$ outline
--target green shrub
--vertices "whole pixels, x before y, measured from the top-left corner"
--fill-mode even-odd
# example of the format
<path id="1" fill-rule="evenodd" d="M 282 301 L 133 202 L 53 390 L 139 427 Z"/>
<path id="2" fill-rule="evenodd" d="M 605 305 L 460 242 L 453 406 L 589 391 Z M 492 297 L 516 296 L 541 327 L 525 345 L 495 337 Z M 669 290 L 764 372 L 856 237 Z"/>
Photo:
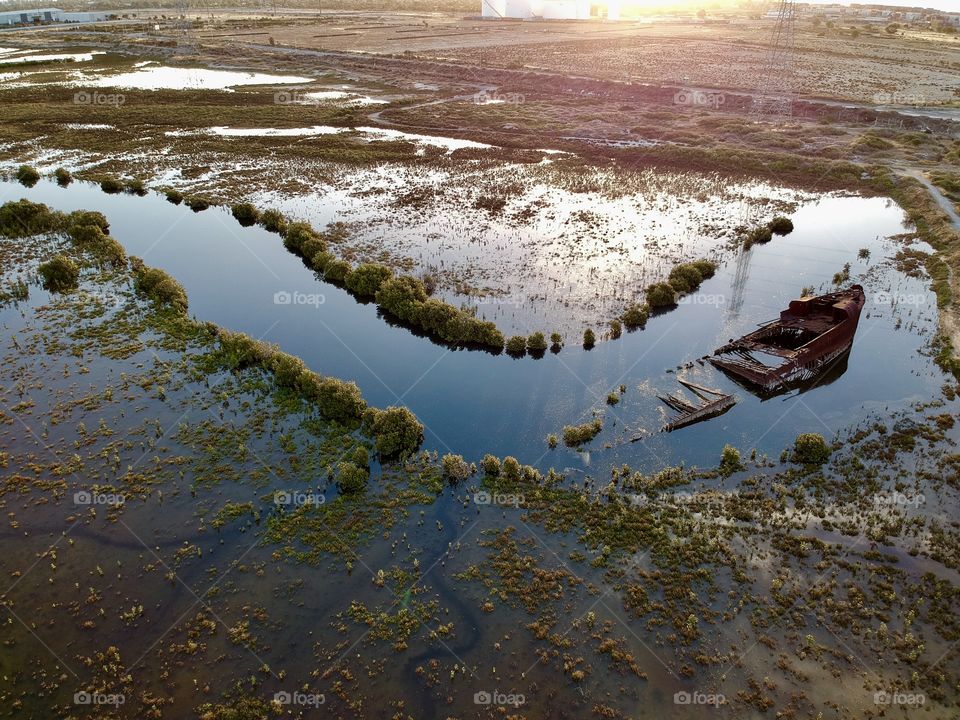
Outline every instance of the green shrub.
<path id="1" fill-rule="evenodd" d="M 621 318 L 624 325 L 628 328 L 641 328 L 645 326 L 649 316 L 649 310 L 646 305 L 634 304 L 625 310 Z"/>
<path id="2" fill-rule="evenodd" d="M 67 225 L 92 225 L 97 227 L 105 233 L 109 231 L 109 223 L 106 217 L 100 211 L 78 210 L 67 214 Z"/>
<path id="3" fill-rule="evenodd" d="M 179 191 L 175 189 L 165 189 L 165 194 L 167 201 L 175 205 L 179 205 L 183 200 L 183 194 Z"/>
<path id="4" fill-rule="evenodd" d="M 519 336 L 513 336 L 508 339 L 506 343 L 506 352 L 511 355 L 519 357 L 526 354 L 526 338 Z"/>
<path id="5" fill-rule="evenodd" d="M 376 301 L 381 308 L 402 321 L 411 322 L 420 305 L 427 300 L 427 294 L 421 282 L 412 276 L 405 275 L 393 278 L 382 284 L 376 295 Z"/>
<path id="6" fill-rule="evenodd" d="M 348 382 L 329 377 L 323 377 L 315 373 L 308 371 L 300 379 L 300 384 L 305 396 L 315 403 L 324 418 L 337 421 L 347 425 L 354 425 L 360 422 L 367 407 L 359 388 L 354 382 Z"/>
<path id="7" fill-rule="evenodd" d="M 527 337 L 527 349 L 532 353 L 544 353 L 548 347 L 548 345 L 544 335 L 542 332 L 536 332 Z"/>
<path id="8" fill-rule="evenodd" d="M 126 253 L 122 245 L 114 238 L 105 234 L 100 225 L 94 224 L 75 224 L 68 227 L 67 234 L 78 248 L 88 251 L 101 261 L 110 263 L 116 266 L 122 266 L 126 259 Z"/>
<path id="9" fill-rule="evenodd" d="M 741 455 L 738 449 L 726 443 L 722 451 L 719 469 L 720 473 L 724 476 L 728 476 L 736 472 L 741 470 L 745 467 L 741 459 Z"/>
<path id="10" fill-rule="evenodd" d="M 445 478 L 454 482 L 461 482 L 469 478 L 472 473 L 470 466 L 461 455 L 451 454 L 447 453 L 441 458 L 442 473 Z"/>
<path id="11" fill-rule="evenodd" d="M 697 289 L 703 281 L 703 277 L 698 269 L 692 264 L 681 264 L 674 267 L 671 271 L 668 280 L 671 287 L 678 292 L 684 293 L 692 291 Z"/>
<path id="12" fill-rule="evenodd" d="M 118 179 L 112 177 L 108 177 L 100 180 L 100 187 L 103 192 L 110 194 L 115 194 L 123 192 L 124 187 L 123 183 Z"/>
<path id="13" fill-rule="evenodd" d="M 769 222 L 769 227 L 772 233 L 783 236 L 792 232 L 794 228 L 792 220 L 784 216 L 776 216 Z"/>
<path id="14" fill-rule="evenodd" d="M 620 401 L 620 396 L 615 392 L 609 392 L 606 398 L 606 403 L 612 406 L 618 404 Z"/>
<path id="15" fill-rule="evenodd" d="M 18 182 L 26 187 L 32 187 L 37 184 L 41 177 L 40 173 L 33 167 L 25 165 L 20 165 L 15 174 L 15 177 Z"/>
<path id="16" fill-rule="evenodd" d="M 501 470 L 501 475 L 504 479 L 516 482 L 521 479 L 522 468 L 518 460 L 511 456 L 506 456 L 503 460 Z"/>
<path id="17" fill-rule="evenodd" d="M 552 348 L 556 350 L 560 349 L 562 345 L 562 338 L 561 334 L 557 332 L 553 332 L 550 337 L 551 343 Z"/>
<path id="18" fill-rule="evenodd" d="M 284 216 L 279 210 L 273 209 L 267 209 L 260 214 L 259 221 L 260 225 L 268 231 L 278 233 L 282 235 L 285 234 L 287 222 Z"/>
<path id="19" fill-rule="evenodd" d="M 336 482 L 341 492 L 347 495 L 362 493 L 366 488 L 369 479 L 370 473 L 368 468 L 359 466 L 353 462 L 347 461 L 338 463 L 337 467 Z"/>
<path id="20" fill-rule="evenodd" d="M 22 199 L 17 201 L 10 201 L 0 206 L 0 235 L 13 238 L 29 237 L 35 235 L 62 229 L 66 222 L 66 218 L 63 214 L 49 209 L 46 205 Z"/>
<path id="21" fill-rule="evenodd" d="M 77 287 L 79 279 L 79 268 L 76 263 L 64 256 L 58 255 L 39 266 L 39 272 L 41 276 L 43 285 L 46 289 L 56 292 L 63 292 Z"/>
<path id="22" fill-rule="evenodd" d="M 161 305 L 168 305 L 181 314 L 186 314 L 188 307 L 188 301 L 186 293 L 181 285 L 163 270 L 145 266 L 140 258 L 132 259 L 135 291 Z"/>
<path id="23" fill-rule="evenodd" d="M 249 227 L 255 224 L 259 217 L 259 212 L 255 206 L 247 202 L 235 204 L 231 208 L 231 212 L 233 216 L 239 223 L 242 227 Z"/>
<path id="24" fill-rule="evenodd" d="M 480 462 L 480 467 L 487 476 L 494 477 L 499 476 L 501 469 L 501 464 L 498 458 L 490 454 L 486 454 Z"/>
<path id="25" fill-rule="evenodd" d="M 566 445 L 572 447 L 592 440 L 603 428 L 602 420 L 596 417 L 593 421 L 579 425 L 573 426 L 565 426 L 563 429 L 563 438 Z"/>
<path id="26" fill-rule="evenodd" d="M 124 188 L 127 192 L 141 197 L 147 195 L 147 188 L 142 180 L 134 178 L 124 181 Z"/>
<path id="27" fill-rule="evenodd" d="M 54 173 L 54 177 L 58 185 L 62 187 L 67 187 L 72 181 L 72 174 L 66 169 L 61 167 L 56 169 Z"/>
<path id="28" fill-rule="evenodd" d="M 431 334 L 450 342 L 456 340 L 457 320 L 460 314 L 459 310 L 451 305 L 435 298 L 430 298 L 417 306 L 410 321 L 414 325 L 419 327 Z"/>
<path id="29" fill-rule="evenodd" d="M 374 439 L 377 451 L 382 457 L 405 456 L 416 451 L 423 440 L 423 426 L 408 408 L 391 406 L 383 410 L 368 407 L 363 416 L 363 425 L 365 432 Z"/>
<path id="30" fill-rule="evenodd" d="M 594 347 L 596 340 L 594 332 L 592 329 L 588 328 L 584 333 L 583 338 L 583 347 L 587 349 Z"/>
<path id="31" fill-rule="evenodd" d="M 319 251 L 312 255 L 309 262 L 310 267 L 319 273 L 324 274 L 327 264 L 335 259 L 333 255 L 326 251 Z"/>
<path id="32" fill-rule="evenodd" d="M 211 204 L 210 201 L 205 198 L 197 196 L 190 196 L 185 199 L 184 204 L 196 213 L 203 211 L 209 208 Z"/>
<path id="33" fill-rule="evenodd" d="M 650 285 L 646 290 L 646 294 L 647 305 L 652 308 L 658 308 L 676 305 L 676 294 L 674 289 L 670 284 L 660 282 Z"/>
<path id="34" fill-rule="evenodd" d="M 459 311 L 454 323 L 454 341 L 485 346 L 496 349 L 504 348 L 505 339 L 502 333 L 493 322 L 481 320 L 465 312 Z"/>
<path id="35" fill-rule="evenodd" d="M 308 222 L 294 222 L 286 224 L 284 234 L 284 245 L 291 252 L 309 258 L 318 252 L 326 250 L 326 245 L 320 236 Z"/>
<path id="36" fill-rule="evenodd" d="M 341 260 L 331 260 L 326 265 L 324 272 L 324 277 L 328 282 L 339 285 L 343 284 L 345 279 L 351 268 L 348 262 Z"/>
<path id="37" fill-rule="evenodd" d="M 555 449 L 558 445 L 558 438 L 556 434 L 551 433 L 546 437 L 546 441 L 550 449 Z"/>
<path id="38" fill-rule="evenodd" d="M 772 239 L 772 232 L 769 225 L 762 225 L 747 231 L 744 237 L 744 246 L 748 248 L 755 244 L 762 244 L 768 242 Z"/>
<path id="39" fill-rule="evenodd" d="M 393 274 L 390 268 L 382 265 L 371 263 L 363 263 L 352 270 L 345 276 L 345 284 L 348 290 L 363 298 L 373 298 L 384 282 L 391 278 Z"/>
<path id="40" fill-rule="evenodd" d="M 622 333 L 622 323 L 618 320 L 612 320 L 609 325 L 610 329 L 610 333 L 611 339 L 617 339 L 621 337 Z"/>
<path id="41" fill-rule="evenodd" d="M 795 440 L 794 449 L 792 459 L 795 463 L 820 465 L 824 463 L 829 459 L 831 452 L 830 448 L 822 435 L 815 433 L 805 433 L 797 436 Z"/>
<path id="42" fill-rule="evenodd" d="M 707 279 L 712 278 L 715 274 L 717 267 L 716 263 L 707 259 L 700 259 L 689 263 L 698 270 L 704 280 Z"/>

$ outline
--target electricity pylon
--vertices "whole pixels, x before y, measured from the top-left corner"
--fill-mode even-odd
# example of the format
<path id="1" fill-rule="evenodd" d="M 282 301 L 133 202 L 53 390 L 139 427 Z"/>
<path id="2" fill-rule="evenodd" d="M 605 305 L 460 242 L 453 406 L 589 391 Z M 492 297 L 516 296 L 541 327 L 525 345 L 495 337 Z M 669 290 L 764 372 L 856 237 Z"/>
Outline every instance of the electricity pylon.
<path id="1" fill-rule="evenodd" d="M 795 30 L 796 10 L 794 0 L 779 0 L 776 19 L 770 40 L 770 45 L 751 106 L 751 116 L 765 116 L 779 119 L 791 116 L 796 95 L 795 60 Z"/>

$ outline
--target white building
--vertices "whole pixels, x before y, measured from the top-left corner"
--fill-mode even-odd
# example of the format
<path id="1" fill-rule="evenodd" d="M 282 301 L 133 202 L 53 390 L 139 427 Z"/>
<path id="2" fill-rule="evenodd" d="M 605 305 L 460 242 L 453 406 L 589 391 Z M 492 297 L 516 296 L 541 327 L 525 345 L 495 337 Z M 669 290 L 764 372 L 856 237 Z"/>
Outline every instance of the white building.
<path id="1" fill-rule="evenodd" d="M 565 19 L 583 20 L 591 18 L 591 0 L 481 0 L 481 13 L 484 18 L 545 19 Z"/>

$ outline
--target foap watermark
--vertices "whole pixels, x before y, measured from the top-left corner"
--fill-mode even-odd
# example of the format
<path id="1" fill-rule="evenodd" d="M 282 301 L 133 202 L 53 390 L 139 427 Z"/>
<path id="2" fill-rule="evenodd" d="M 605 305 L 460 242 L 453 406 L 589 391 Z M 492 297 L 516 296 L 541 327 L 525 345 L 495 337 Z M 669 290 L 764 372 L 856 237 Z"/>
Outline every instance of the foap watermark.
<path id="1" fill-rule="evenodd" d="M 124 303 L 125 298 L 122 294 L 99 290 L 91 290 L 87 291 L 82 291 L 82 297 L 86 300 L 95 302 L 107 308 L 117 309 L 121 307 Z"/>
<path id="2" fill-rule="evenodd" d="M 674 94 L 674 103 L 680 105 L 697 106 L 717 108 L 725 103 L 725 94 L 718 92 L 682 88 Z"/>
<path id="3" fill-rule="evenodd" d="M 126 102 L 124 94 L 114 93 L 104 93 L 96 91 L 80 91 L 73 94 L 73 104 L 78 105 L 120 106 Z"/>
<path id="4" fill-rule="evenodd" d="M 287 105 L 291 104 L 298 105 L 317 105 L 321 104 L 320 98 L 301 93 L 289 91 L 279 91 L 275 93 L 273 98 L 274 104 L 283 105 Z"/>
<path id="5" fill-rule="evenodd" d="M 691 692 L 681 691 L 674 694 L 673 699 L 675 705 L 701 705 L 717 707 L 726 704 L 726 699 L 723 694 L 705 693 L 698 691 Z"/>
<path id="6" fill-rule="evenodd" d="M 317 506 L 325 504 L 326 499 L 324 494 L 320 493 L 293 491 L 294 492 L 282 491 L 276 491 L 274 494 L 274 505 L 291 506 L 297 507 L 307 505 L 315 505 Z"/>
<path id="7" fill-rule="evenodd" d="M 487 90 L 481 90 L 473 96 L 473 102 L 480 105 L 491 104 L 502 104 L 519 105 L 525 103 L 525 95 L 518 93 L 505 93 L 491 92 Z"/>
<path id="8" fill-rule="evenodd" d="M 488 691 L 480 691 L 474 694 L 474 703 L 478 705 L 491 706 L 507 706 L 517 708 L 525 703 L 525 695 L 518 693 L 503 693 L 495 689 L 492 692 Z"/>
<path id="9" fill-rule="evenodd" d="M 873 301 L 878 304 L 901 305 L 925 307 L 935 303 L 934 296 L 926 293 L 915 293 L 911 294 L 895 293 L 881 291 L 873 294 Z"/>
<path id="10" fill-rule="evenodd" d="M 278 291 L 273 296 L 273 301 L 275 305 L 304 305 L 318 307 L 325 303 L 325 295 L 317 293 L 305 293 L 297 291 Z"/>
<path id="11" fill-rule="evenodd" d="M 485 491 L 481 491 L 474 494 L 473 499 L 474 503 L 478 505 L 495 505 L 517 507 L 524 502 L 524 497 L 522 494 L 502 493 L 497 492 L 492 493 Z"/>
<path id="12" fill-rule="evenodd" d="M 878 92 L 873 97 L 874 103 L 881 105 L 922 105 L 926 104 L 926 96 L 914 93 L 892 92 Z"/>
<path id="13" fill-rule="evenodd" d="M 512 293 L 503 295 L 487 295 L 476 298 L 476 305 L 510 305 L 515 307 L 519 307 L 525 304 L 526 298 L 522 295 Z"/>
<path id="14" fill-rule="evenodd" d="M 280 691 L 274 694 L 273 699 L 274 703 L 284 706 L 292 705 L 302 707 L 318 707 L 325 704 L 325 694 L 312 693 Z"/>
<path id="15" fill-rule="evenodd" d="M 726 296 L 722 294 L 692 293 L 680 296 L 677 300 L 677 305 L 701 305 L 722 306 L 726 304 Z"/>
<path id="16" fill-rule="evenodd" d="M 74 694 L 73 701 L 75 705 L 92 705 L 119 706 L 125 704 L 125 695 L 120 693 L 106 693 L 81 691 Z"/>
<path id="17" fill-rule="evenodd" d="M 73 498 L 74 504 L 85 506 L 96 505 L 119 506 L 125 504 L 125 496 L 118 493 L 102 493 L 86 491 L 79 491 L 74 493 Z"/>
<path id="18" fill-rule="evenodd" d="M 918 507 L 926 502 L 925 496 L 920 493 L 910 495 L 896 491 L 877 493 L 874 497 L 874 504 L 881 507 L 902 506 L 907 506 Z"/>
<path id="19" fill-rule="evenodd" d="M 879 691 L 874 693 L 874 703 L 877 705 L 900 705 L 910 707 L 918 707 L 924 705 L 926 700 L 925 694 L 921 693 L 909 693 L 898 691 L 891 692 L 885 691 Z"/>

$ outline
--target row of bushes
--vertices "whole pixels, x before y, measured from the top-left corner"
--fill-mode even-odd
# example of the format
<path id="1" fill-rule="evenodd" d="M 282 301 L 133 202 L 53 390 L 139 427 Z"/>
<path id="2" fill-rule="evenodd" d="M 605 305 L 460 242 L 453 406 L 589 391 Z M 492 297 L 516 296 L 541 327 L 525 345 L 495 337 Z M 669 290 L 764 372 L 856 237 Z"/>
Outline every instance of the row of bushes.
<path id="1" fill-rule="evenodd" d="M 716 271 L 716 264 L 709 260 L 701 259 L 693 262 L 677 265 L 671 271 L 666 282 L 654 283 L 647 287 L 645 293 L 648 308 L 661 308 L 675 306 L 680 296 L 695 291 L 703 281 L 712 277 Z M 634 311 L 634 317 L 638 319 L 642 317 L 645 323 L 646 317 L 645 309 L 634 307 L 629 309 Z"/>

